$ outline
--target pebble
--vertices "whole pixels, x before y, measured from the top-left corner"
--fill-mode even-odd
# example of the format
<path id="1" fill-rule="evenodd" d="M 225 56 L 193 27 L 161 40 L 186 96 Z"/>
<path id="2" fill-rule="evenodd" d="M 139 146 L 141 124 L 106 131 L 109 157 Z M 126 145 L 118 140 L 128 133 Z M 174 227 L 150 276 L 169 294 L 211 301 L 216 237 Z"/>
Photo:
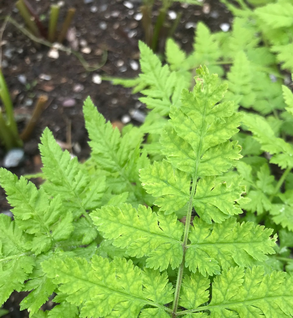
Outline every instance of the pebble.
<path id="1" fill-rule="evenodd" d="M 192 22 L 188 22 L 185 24 L 185 28 L 187 29 L 196 28 L 196 23 Z"/>
<path id="2" fill-rule="evenodd" d="M 135 60 L 134 60 L 130 60 L 130 65 L 132 69 L 136 71 L 137 69 L 138 71 L 139 65 Z"/>
<path id="3" fill-rule="evenodd" d="M 15 49 L 6 49 L 4 52 L 4 56 L 8 58 L 9 59 L 11 59 L 12 58 L 12 54 L 14 50 Z"/>
<path id="4" fill-rule="evenodd" d="M 141 123 L 143 123 L 145 120 L 146 114 L 141 111 L 137 109 L 132 109 L 134 110 L 130 110 L 130 114 L 133 119 Z"/>
<path id="5" fill-rule="evenodd" d="M 26 76 L 22 74 L 17 76 L 18 80 L 21 84 L 26 84 Z"/>
<path id="6" fill-rule="evenodd" d="M 171 20 L 175 20 L 177 16 L 177 13 L 174 11 L 169 11 L 168 13 L 169 17 Z"/>
<path id="7" fill-rule="evenodd" d="M 99 23 L 99 25 L 100 29 L 105 30 L 107 29 L 107 24 L 106 23 L 102 21 L 102 22 Z"/>
<path id="8" fill-rule="evenodd" d="M 77 93 L 79 93 L 79 92 L 83 91 L 84 87 L 82 84 L 75 84 L 73 88 L 73 91 Z"/>
<path id="9" fill-rule="evenodd" d="M 142 18 L 142 13 L 137 13 L 134 17 L 134 18 L 136 21 L 140 21 Z"/>
<path id="10" fill-rule="evenodd" d="M 226 23 L 222 23 L 221 25 L 220 23 L 220 27 L 223 32 L 225 32 L 229 31 L 230 27 L 230 24 Z"/>
<path id="11" fill-rule="evenodd" d="M 116 63 L 117 67 L 120 67 L 124 65 L 124 61 L 122 60 L 118 60 Z"/>
<path id="12" fill-rule="evenodd" d="M 202 10 L 204 14 L 209 14 L 210 12 L 210 5 L 207 3 L 206 2 L 203 6 L 203 9 Z"/>
<path id="13" fill-rule="evenodd" d="M 71 107 L 75 106 L 76 102 L 76 100 L 72 98 L 68 98 L 64 100 L 62 104 L 64 108 L 65 107 Z"/>
<path id="14" fill-rule="evenodd" d="M 123 5 L 129 9 L 133 9 L 133 4 L 132 3 L 128 1 L 124 1 Z"/>
<path id="15" fill-rule="evenodd" d="M 137 31 L 136 30 L 132 30 L 128 33 L 128 37 L 131 38 L 135 37 L 137 35 Z"/>
<path id="16" fill-rule="evenodd" d="M 24 106 L 28 107 L 33 105 L 33 100 L 28 98 L 28 99 L 25 100 L 24 105 Z"/>
<path id="17" fill-rule="evenodd" d="M 93 74 L 92 79 L 92 81 L 96 84 L 101 84 L 102 80 L 100 75 L 96 74 Z"/>
<path id="18" fill-rule="evenodd" d="M 16 167 L 17 167 L 24 158 L 24 150 L 20 148 L 14 148 L 10 150 L 9 150 L 7 154 L 5 156 L 3 162 L 3 167 L 7 168 Z"/>
<path id="19" fill-rule="evenodd" d="M 91 51 L 90 47 L 85 47 L 81 49 L 81 52 L 85 54 L 90 54 L 91 52 Z"/>
<path id="20" fill-rule="evenodd" d="M 123 73 L 124 72 L 128 69 L 127 68 L 126 66 L 123 66 L 119 68 L 119 71 Z"/>
<path id="21" fill-rule="evenodd" d="M 50 49 L 47 55 L 49 57 L 54 59 L 58 59 L 59 57 L 59 51 L 55 48 L 51 48 L 53 49 Z"/>
<path id="22" fill-rule="evenodd" d="M 42 80 L 46 80 L 47 81 L 51 80 L 52 77 L 50 75 L 44 74 L 43 73 L 39 75 L 39 78 Z"/>
<path id="23" fill-rule="evenodd" d="M 97 12 L 98 10 L 97 6 L 91 6 L 90 11 L 93 13 Z"/>
<path id="24" fill-rule="evenodd" d="M 13 215 L 11 211 L 7 210 L 8 211 L 1 212 L 1 214 L 4 214 L 10 217 L 11 218 L 13 218 Z"/>
<path id="25" fill-rule="evenodd" d="M 126 124 L 130 122 L 131 121 L 131 117 L 128 115 L 123 115 L 121 119 L 121 122 L 124 124 Z"/>
<path id="26" fill-rule="evenodd" d="M 219 16 L 219 12 L 217 11 L 212 11 L 210 14 L 211 17 L 215 19 L 217 19 Z"/>

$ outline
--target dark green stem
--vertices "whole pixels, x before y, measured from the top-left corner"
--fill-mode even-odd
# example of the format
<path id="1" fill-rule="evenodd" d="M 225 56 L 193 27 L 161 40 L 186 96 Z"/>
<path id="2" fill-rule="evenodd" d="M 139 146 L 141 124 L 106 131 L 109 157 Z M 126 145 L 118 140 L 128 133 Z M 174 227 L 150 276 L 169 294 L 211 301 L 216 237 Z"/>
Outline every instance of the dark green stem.
<path id="1" fill-rule="evenodd" d="M 167 11 L 168 7 L 167 6 L 163 6 L 160 10 L 159 12 L 159 16 L 157 18 L 156 23 L 154 29 L 152 41 L 152 45 L 151 47 L 154 52 L 156 52 L 156 51 L 158 44 L 159 35 L 162 27 L 165 21 Z"/>
<path id="2" fill-rule="evenodd" d="M 26 126 L 20 136 L 23 141 L 24 141 L 28 140 L 39 118 L 48 99 L 49 98 L 45 95 L 41 95 L 38 99 L 36 104 L 31 118 Z"/>
<path id="3" fill-rule="evenodd" d="M 180 292 L 182 283 L 184 270 L 185 266 L 185 257 L 187 246 L 189 232 L 191 223 L 191 219 L 193 206 L 193 200 L 195 193 L 197 182 L 197 178 L 196 176 L 193 180 L 191 192 L 186 219 L 185 226 L 183 241 L 182 247 L 183 249 L 183 258 L 180 266 L 178 272 L 175 291 L 174 300 L 172 308 L 172 317 L 175 318 L 178 307 L 179 301 Z"/>
<path id="4" fill-rule="evenodd" d="M 57 42 L 62 43 L 66 35 L 70 25 L 75 13 L 75 8 L 69 8 L 69 9 L 66 16 L 60 32 L 59 36 L 57 40 Z"/>
<path id="5" fill-rule="evenodd" d="M 272 195 L 270 196 L 269 200 L 272 202 L 273 199 L 279 191 L 281 187 L 285 180 L 292 168 L 293 167 L 288 167 L 284 172 L 282 176 L 279 180 L 276 186 Z"/>
<path id="6" fill-rule="evenodd" d="M 56 31 L 57 23 L 59 15 L 60 7 L 59 5 L 51 5 L 50 18 L 49 22 L 48 39 L 50 42 L 54 42 L 56 35 Z"/>
<path id="7" fill-rule="evenodd" d="M 33 17 L 30 13 L 23 1 L 24 0 L 20 0 L 16 2 L 16 6 L 18 9 L 26 24 L 31 33 L 38 37 L 40 36 L 40 34 L 38 28 L 35 23 Z"/>

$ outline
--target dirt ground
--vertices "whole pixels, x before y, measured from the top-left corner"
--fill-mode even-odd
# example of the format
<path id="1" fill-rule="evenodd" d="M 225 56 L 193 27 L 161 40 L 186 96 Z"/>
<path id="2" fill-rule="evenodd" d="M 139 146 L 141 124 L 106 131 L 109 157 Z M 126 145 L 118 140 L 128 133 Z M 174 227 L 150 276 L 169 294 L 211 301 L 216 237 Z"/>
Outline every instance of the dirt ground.
<path id="1" fill-rule="evenodd" d="M 74 7 L 76 11 L 65 45 L 80 53 L 88 65 L 97 70 L 86 70 L 78 58 L 74 55 L 58 50 L 58 57 L 52 55 L 52 48 L 38 44 L 21 32 L 23 30 L 10 23 L 6 24 L 3 35 L 0 41 L 2 70 L 12 96 L 20 132 L 23 128 L 26 120 L 31 116 L 34 104 L 38 96 L 44 94 L 48 95 L 48 102 L 29 140 L 24 144 L 25 158 L 22 163 L 11 171 L 19 176 L 23 174 L 39 172 L 40 168 L 40 159 L 38 149 L 39 138 L 45 127 L 50 127 L 56 139 L 66 147 L 81 160 L 87 159 L 89 155 L 88 138 L 84 125 L 82 110 L 83 101 L 90 96 L 100 112 L 111 122 L 126 123 L 130 121 L 135 124 L 141 124 L 131 116 L 131 110 L 138 109 L 142 112 L 146 112 L 145 108 L 138 100 L 139 95 L 132 95 L 130 89 L 126 89 L 120 86 L 113 86 L 110 82 L 104 81 L 100 82 L 100 78 L 106 76 L 132 78 L 139 74 L 139 60 L 138 40 L 145 40 L 144 31 L 142 27 L 140 9 L 142 0 L 63 0 L 61 10 L 62 18 L 69 7 Z M 176 3 L 170 8 L 167 21 L 171 24 L 175 14 L 182 12 L 182 17 L 174 35 L 175 39 L 185 51 L 190 52 L 192 48 L 192 44 L 196 23 L 201 20 L 213 31 L 219 31 L 223 23 L 231 24 L 232 17 L 223 4 L 216 0 L 206 0 L 203 7 Z M 9 15 L 22 26 L 23 22 L 14 5 L 16 1 L 6 0 L 0 0 L 0 27 L 4 25 L 3 19 Z M 11 312 L 4 318 L 29 317 L 26 311 L 19 312 L 18 305 L 23 295 L 14 293 L 6 303 L 4 307 Z M 32 6 L 40 16 L 45 18 L 44 22 L 46 26 L 50 4 L 59 1 L 35 0 L 28 0 Z M 3 190 L 0 189 L 0 212 L 7 212 L 9 208 Z M 0 145 L 0 166 L 2 165 L 5 152 Z M 157 2 L 153 15 L 154 21 L 158 13 L 159 2 Z M 158 47 L 164 47 L 164 42 L 162 38 Z"/>

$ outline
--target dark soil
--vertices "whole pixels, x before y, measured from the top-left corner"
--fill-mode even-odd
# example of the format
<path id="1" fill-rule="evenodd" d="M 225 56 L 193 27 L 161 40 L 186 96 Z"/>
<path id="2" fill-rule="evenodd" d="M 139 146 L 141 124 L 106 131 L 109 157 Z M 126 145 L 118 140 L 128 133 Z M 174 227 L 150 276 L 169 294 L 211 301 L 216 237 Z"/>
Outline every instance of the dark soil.
<path id="1" fill-rule="evenodd" d="M 76 12 L 72 25 L 71 34 L 71 42 L 66 41 L 64 45 L 69 47 L 75 40 L 75 50 L 80 52 L 86 61 L 93 67 L 102 64 L 94 71 L 90 72 L 86 70 L 76 56 L 59 50 L 59 58 L 54 58 L 47 56 L 51 48 L 44 45 L 39 45 L 22 33 L 20 29 L 9 23 L 5 27 L 3 36 L 0 40 L 2 53 L 2 70 L 12 96 L 20 130 L 24 127 L 26 121 L 32 114 L 33 106 L 39 95 L 47 94 L 49 101 L 29 140 L 24 143 L 25 160 L 16 168 L 10 170 L 19 176 L 25 174 L 39 172 L 41 167 L 38 146 L 40 136 L 45 127 L 49 127 L 55 137 L 59 141 L 81 160 L 88 158 L 90 150 L 87 144 L 88 137 L 84 125 L 82 110 L 83 101 L 90 96 L 100 112 L 113 123 L 126 122 L 128 117 L 134 124 L 139 124 L 129 115 L 131 110 L 136 109 L 145 110 L 138 100 L 139 95 L 132 95 L 130 89 L 126 89 L 120 86 L 114 86 L 109 82 L 103 81 L 99 84 L 92 82 L 96 75 L 105 76 L 133 78 L 139 73 L 138 64 L 139 55 L 138 46 L 138 40 L 144 40 L 144 31 L 137 15 L 140 11 L 141 0 L 64 0 L 61 12 L 62 18 L 70 6 L 76 8 Z M 218 0 L 206 0 L 204 7 L 179 4 L 174 4 L 169 11 L 182 12 L 182 17 L 174 35 L 175 39 L 185 51 L 191 52 L 194 33 L 194 27 L 198 21 L 202 21 L 213 31 L 219 31 L 222 23 L 231 23 L 231 15 Z M 4 306 L 11 313 L 3 317 L 29 317 L 26 311 L 19 312 L 18 305 L 24 295 L 14 293 Z M 0 9 L 1 27 L 5 16 L 9 15 L 22 25 L 22 20 L 14 6 L 15 1 L 7 0 L 0 0 Z M 50 3 L 59 1 L 33 0 L 28 0 L 40 16 L 48 16 Z M 0 188 L 0 212 L 7 212 L 10 208 L 5 198 L 4 192 Z M 0 147 L 0 167 L 5 154 L 4 149 Z M 163 48 L 164 42 L 162 38 L 159 47 Z M 158 13 L 155 9 L 153 13 L 155 19 Z"/>

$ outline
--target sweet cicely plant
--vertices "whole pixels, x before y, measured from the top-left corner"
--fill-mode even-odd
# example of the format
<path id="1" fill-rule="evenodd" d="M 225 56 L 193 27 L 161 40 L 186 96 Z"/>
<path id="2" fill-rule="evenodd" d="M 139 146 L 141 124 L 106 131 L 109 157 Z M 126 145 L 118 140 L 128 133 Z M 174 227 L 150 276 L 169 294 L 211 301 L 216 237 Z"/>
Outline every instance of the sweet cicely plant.
<path id="1" fill-rule="evenodd" d="M 227 87 L 204 67 L 197 71 L 196 84 L 192 92 L 183 89 L 180 106 L 171 106 L 169 119 L 162 132 L 160 140 L 160 156 L 155 160 L 148 157 L 142 143 L 143 135 L 138 128 L 130 128 L 122 134 L 112 128 L 96 110 L 90 99 L 85 100 L 84 113 L 92 150 L 91 160 L 84 166 L 75 159 L 71 159 L 68 152 L 62 152 L 48 129 L 44 131 L 40 148 L 44 165 L 43 172 L 46 181 L 39 189 L 22 177 L 18 179 L 6 170 L 0 169 L 0 183 L 7 193 L 9 202 L 13 207 L 14 220 L 1 214 L 0 231 L 1 248 L 0 261 L 0 303 L 4 302 L 14 290 L 30 292 L 20 305 L 22 309 L 28 308 L 31 317 L 135 317 L 148 318 L 183 317 L 187 318 L 208 317 L 291 317 L 293 313 L 293 278 L 285 272 L 274 270 L 269 255 L 275 252 L 277 236 L 272 236 L 272 230 L 251 222 L 239 222 L 242 211 L 240 205 L 244 191 L 242 179 L 233 167 L 241 157 L 239 144 L 229 139 L 237 133 L 241 118 L 232 100 L 222 101 Z M 44 311 L 39 308 L 50 298 L 56 305 L 50 310 Z"/>

